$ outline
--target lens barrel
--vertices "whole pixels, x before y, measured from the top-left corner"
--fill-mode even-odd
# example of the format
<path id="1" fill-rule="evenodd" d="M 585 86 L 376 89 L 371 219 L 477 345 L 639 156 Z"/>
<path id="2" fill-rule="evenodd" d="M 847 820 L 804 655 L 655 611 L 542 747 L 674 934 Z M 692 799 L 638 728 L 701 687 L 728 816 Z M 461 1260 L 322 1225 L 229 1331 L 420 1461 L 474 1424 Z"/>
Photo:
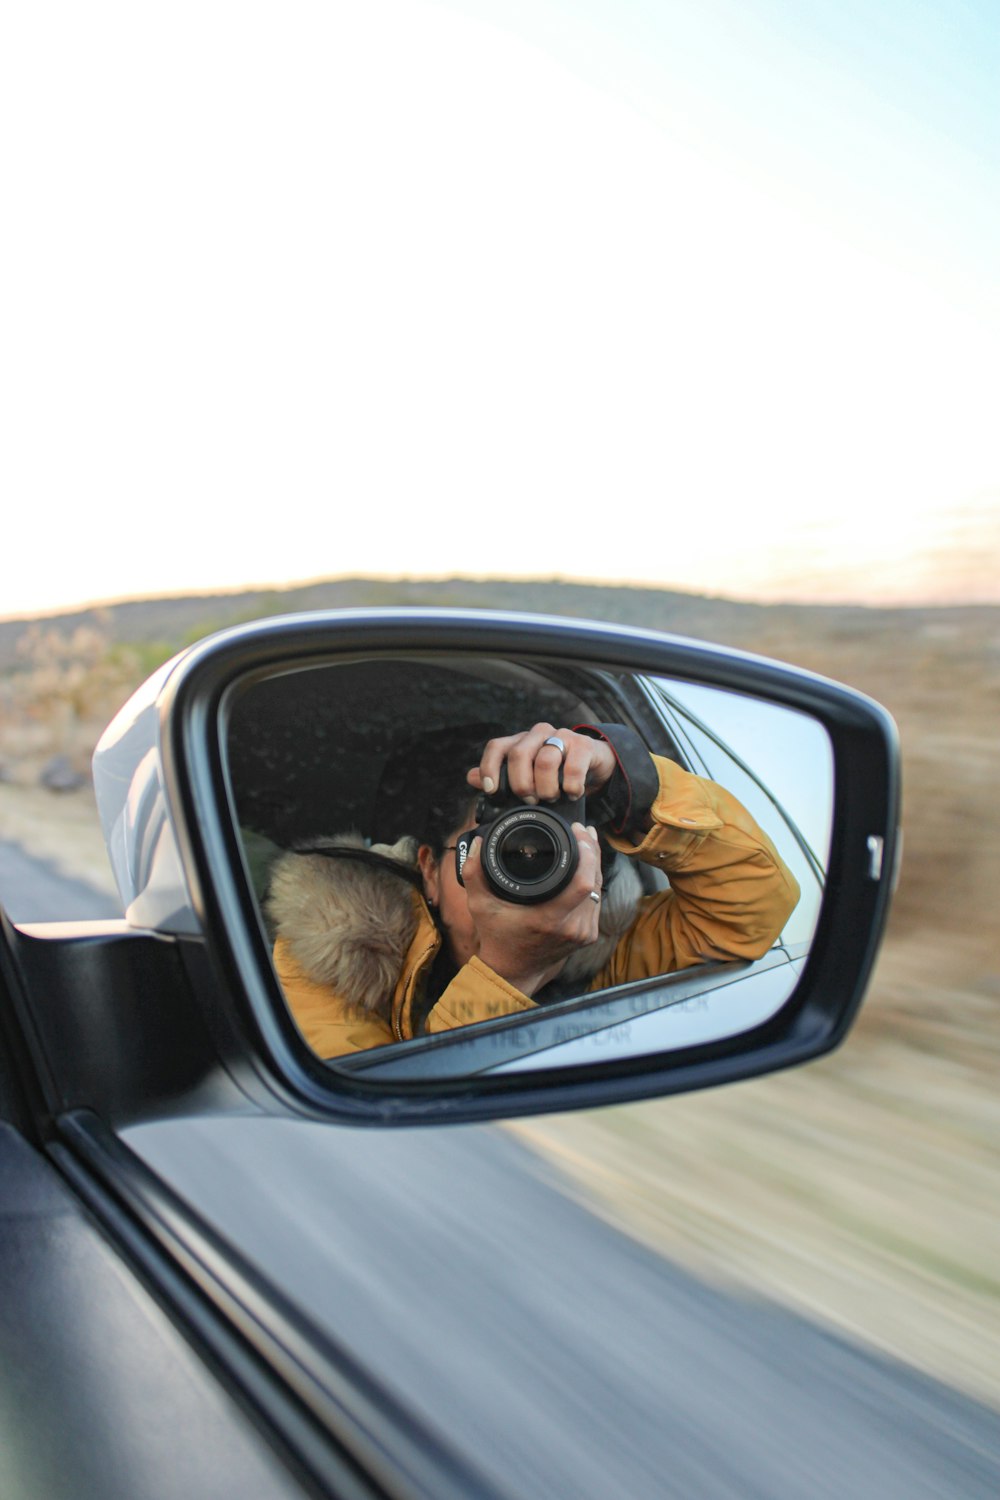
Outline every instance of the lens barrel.
<path id="1" fill-rule="evenodd" d="M 570 882 L 579 862 L 577 842 L 568 823 L 558 814 L 545 808 L 521 806 L 503 815 L 481 831 L 483 838 L 482 867 L 487 881 L 502 898 L 518 904 L 533 904 L 552 899 Z"/>
<path id="2" fill-rule="evenodd" d="M 586 799 L 562 797 L 551 805 L 525 804 L 510 795 L 506 764 L 501 768 L 499 789 L 491 796 L 480 794 L 474 812 L 478 825 L 456 837 L 455 868 L 458 884 L 464 884 L 463 867 L 476 836 L 482 840 L 481 868 L 486 881 L 496 895 L 512 903 L 528 905 L 544 902 L 559 894 L 571 880 L 579 864 L 579 849 L 572 828 L 573 822 L 586 823 Z"/>

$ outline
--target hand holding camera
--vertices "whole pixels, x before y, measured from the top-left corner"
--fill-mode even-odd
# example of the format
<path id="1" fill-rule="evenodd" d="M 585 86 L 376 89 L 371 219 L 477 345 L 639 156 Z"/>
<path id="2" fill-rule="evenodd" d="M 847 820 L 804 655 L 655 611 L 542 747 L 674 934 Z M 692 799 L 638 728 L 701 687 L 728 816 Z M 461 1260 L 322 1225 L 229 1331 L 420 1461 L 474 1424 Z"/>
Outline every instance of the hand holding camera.
<path id="1" fill-rule="evenodd" d="M 491 740 L 485 748 L 479 766 L 468 773 L 469 785 L 491 796 L 499 789 L 501 769 L 506 765 L 511 793 L 523 802 L 553 802 L 563 796 L 574 799 L 598 793 L 615 773 L 617 761 L 609 741 L 564 728 L 557 730 L 549 723 L 539 723 L 527 731 Z"/>
<path id="2" fill-rule="evenodd" d="M 533 904 L 514 904 L 507 895 L 500 899 L 485 876 L 482 861 L 483 841 L 478 837 L 473 840 L 465 867 L 468 906 L 478 936 L 477 953 L 480 960 L 527 996 L 533 996 L 560 973 L 568 955 L 593 943 L 598 938 L 602 881 L 600 852 L 596 831 L 576 823 L 569 829 L 575 852 L 575 871 L 555 896 Z"/>
<path id="3" fill-rule="evenodd" d="M 491 740 L 467 779 L 480 793 L 475 809 L 476 825 L 456 838 L 456 876 L 467 892 L 468 907 L 477 931 L 479 959 L 530 997 L 559 974 L 568 956 L 598 939 L 603 882 L 600 844 L 594 824 L 606 824 L 615 831 L 640 831 L 647 823 L 659 780 L 648 751 L 634 732 L 621 725 L 589 725 L 584 733 L 540 722 L 527 731 Z"/>
<path id="4" fill-rule="evenodd" d="M 617 767 L 613 751 L 604 742 L 541 722 L 528 731 L 490 741 L 467 781 L 481 792 L 475 807 L 476 825 L 456 839 L 456 875 L 467 891 L 469 909 L 475 923 L 481 960 L 529 996 L 534 994 L 559 973 L 568 955 L 598 937 L 602 881 L 600 848 L 595 828 L 586 827 L 586 793 L 598 794 Z"/>
<path id="5" fill-rule="evenodd" d="M 586 796 L 599 794 L 618 768 L 614 752 L 607 742 L 564 729 L 557 732 L 549 723 L 538 723 L 529 731 L 489 741 L 479 765 L 468 772 L 468 783 L 481 791 L 475 807 L 476 825 L 458 837 L 456 848 L 456 874 L 464 885 L 464 869 L 475 837 L 482 840 L 480 857 L 483 876 L 497 897 L 519 905 L 534 905 L 551 900 L 567 887 L 579 865 L 579 849 L 572 825 L 584 826 L 587 820 Z"/>

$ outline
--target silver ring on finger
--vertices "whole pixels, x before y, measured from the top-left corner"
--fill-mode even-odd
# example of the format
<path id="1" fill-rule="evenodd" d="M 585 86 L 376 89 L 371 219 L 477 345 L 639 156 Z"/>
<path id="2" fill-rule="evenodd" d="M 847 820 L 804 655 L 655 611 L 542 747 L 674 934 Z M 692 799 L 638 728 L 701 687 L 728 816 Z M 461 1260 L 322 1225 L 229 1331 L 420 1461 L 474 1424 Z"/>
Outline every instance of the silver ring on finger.
<path id="1" fill-rule="evenodd" d="M 558 736 L 554 735 L 547 738 L 543 743 L 545 745 L 551 745 L 557 748 L 561 754 L 565 754 L 566 749 L 565 742 Z"/>
<path id="2" fill-rule="evenodd" d="M 600 904 L 602 898 L 600 892 L 596 890 L 592 890 L 588 893 L 591 900 L 598 904 Z"/>

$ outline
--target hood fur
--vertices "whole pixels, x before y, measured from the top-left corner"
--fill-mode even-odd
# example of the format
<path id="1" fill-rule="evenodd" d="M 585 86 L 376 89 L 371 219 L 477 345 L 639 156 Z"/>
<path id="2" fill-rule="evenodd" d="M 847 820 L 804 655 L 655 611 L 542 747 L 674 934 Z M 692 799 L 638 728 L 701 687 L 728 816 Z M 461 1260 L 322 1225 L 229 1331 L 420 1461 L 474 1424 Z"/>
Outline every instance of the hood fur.
<path id="1" fill-rule="evenodd" d="M 285 942 L 298 965 L 312 981 L 331 987 L 350 1004 L 381 1013 L 387 1012 L 418 924 L 412 884 L 381 868 L 358 861 L 291 852 L 281 856 L 273 865 L 266 907 L 278 937 Z M 614 859 L 603 892 L 597 941 L 569 956 L 559 977 L 559 989 L 583 989 L 608 960 L 632 922 L 643 891 L 639 874 L 627 857 Z M 370 849 L 411 869 L 416 866 L 417 840 L 409 836 L 392 845 L 373 844 Z M 348 833 L 312 842 L 310 846 L 367 848 L 358 833 Z"/>
<path id="2" fill-rule="evenodd" d="M 412 884 L 388 871 L 353 860 L 288 852 L 274 863 L 266 905 L 277 936 L 285 941 L 298 965 L 312 981 L 329 986 L 352 1006 L 387 1014 L 417 923 Z M 393 845 L 372 845 L 372 850 L 412 868 L 416 865 L 417 841 L 405 837 Z M 360 834 L 348 833 L 329 839 L 312 841 L 310 846 L 367 848 Z"/>

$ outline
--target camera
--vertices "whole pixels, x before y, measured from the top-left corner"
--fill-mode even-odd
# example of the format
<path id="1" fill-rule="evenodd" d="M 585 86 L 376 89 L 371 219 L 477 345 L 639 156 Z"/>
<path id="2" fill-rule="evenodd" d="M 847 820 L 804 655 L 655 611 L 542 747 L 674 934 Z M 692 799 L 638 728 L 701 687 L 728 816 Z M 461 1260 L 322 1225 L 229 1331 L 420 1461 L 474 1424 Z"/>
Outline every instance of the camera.
<path id="1" fill-rule="evenodd" d="M 482 838 L 481 866 L 489 886 L 498 897 L 516 904 L 537 904 L 553 898 L 571 881 L 579 862 L 579 851 L 571 823 L 586 824 L 586 799 L 562 797 L 549 804 L 526 805 L 510 793 L 506 765 L 502 766 L 498 790 L 492 795 L 481 794 L 475 805 L 477 826 L 460 835 L 456 842 L 456 876 L 463 885 L 463 867 L 475 837 Z"/>

